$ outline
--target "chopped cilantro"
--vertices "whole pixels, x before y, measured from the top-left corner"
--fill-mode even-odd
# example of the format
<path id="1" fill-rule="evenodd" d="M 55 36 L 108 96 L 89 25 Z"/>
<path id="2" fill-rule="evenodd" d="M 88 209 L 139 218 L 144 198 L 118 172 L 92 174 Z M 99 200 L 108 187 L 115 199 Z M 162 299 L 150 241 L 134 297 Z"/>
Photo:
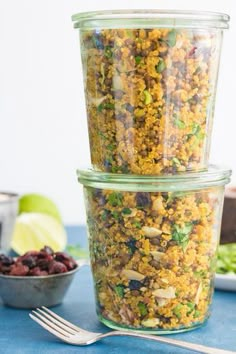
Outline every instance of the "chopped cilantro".
<path id="1" fill-rule="evenodd" d="M 117 297 L 123 298 L 124 296 L 124 289 L 125 289 L 124 285 L 120 284 L 116 285 L 114 289 L 116 294 L 119 296 Z"/>
<path id="2" fill-rule="evenodd" d="M 120 206 L 122 205 L 123 197 L 121 193 L 114 192 L 112 193 L 108 196 L 108 202 L 111 206 L 115 207 L 116 206 Z"/>
<path id="3" fill-rule="evenodd" d="M 149 313 L 148 312 L 146 304 L 142 303 L 144 302 L 140 302 L 139 301 L 138 306 L 141 316 L 145 316 Z"/>
<path id="4" fill-rule="evenodd" d="M 159 73 L 161 73 L 166 67 L 165 63 L 163 59 L 160 59 L 158 63 L 155 67 L 156 71 Z"/>

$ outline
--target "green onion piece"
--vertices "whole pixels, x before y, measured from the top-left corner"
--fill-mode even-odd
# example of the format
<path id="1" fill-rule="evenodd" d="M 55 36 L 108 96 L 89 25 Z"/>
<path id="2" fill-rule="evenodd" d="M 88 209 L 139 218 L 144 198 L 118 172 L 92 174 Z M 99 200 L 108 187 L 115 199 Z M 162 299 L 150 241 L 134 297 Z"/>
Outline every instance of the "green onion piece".
<path id="1" fill-rule="evenodd" d="M 141 229 L 142 227 L 140 222 L 138 221 L 134 221 L 133 224 L 136 228 Z"/>
<path id="2" fill-rule="evenodd" d="M 161 73 L 166 67 L 165 63 L 163 59 L 160 59 L 158 63 L 155 67 L 156 71 L 159 73 Z"/>
<path id="3" fill-rule="evenodd" d="M 181 163 L 178 158 L 176 158 L 176 157 L 172 159 L 173 164 L 177 166 L 180 166 L 181 164 Z"/>
<path id="4" fill-rule="evenodd" d="M 175 224 L 174 223 L 172 235 L 172 240 L 176 241 L 177 244 L 181 246 L 182 246 L 183 249 L 185 249 L 189 241 L 189 236 L 191 233 L 193 228 L 193 224 L 191 223 L 186 223 L 184 227 L 182 229 L 179 225 Z"/>
<path id="5" fill-rule="evenodd" d="M 125 287 L 121 284 L 117 285 L 116 285 L 114 289 L 116 294 L 117 294 L 118 297 L 123 298 L 124 296 L 124 291 Z"/>
<path id="6" fill-rule="evenodd" d="M 145 104 L 146 105 L 147 105 L 151 103 L 152 101 L 152 97 L 150 93 L 148 92 L 150 91 L 144 90 L 144 93 L 143 91 L 145 98 L 144 102 Z"/>
<path id="7" fill-rule="evenodd" d="M 109 60 L 112 56 L 112 50 L 110 46 L 106 46 L 104 49 L 104 53 L 105 57 L 107 57 Z"/>
<path id="8" fill-rule="evenodd" d="M 141 316 L 145 316 L 149 313 L 148 312 L 146 304 L 142 303 L 144 302 L 139 302 L 138 305 L 139 311 L 141 315 Z"/>
<path id="9" fill-rule="evenodd" d="M 142 57 L 140 56 L 136 56 L 135 59 L 135 61 L 137 65 L 140 64 L 140 63 L 142 59 Z"/>
<path id="10" fill-rule="evenodd" d="M 115 107 L 116 106 L 112 103 L 102 103 L 98 105 L 97 110 L 98 112 L 102 112 L 103 109 L 114 109 Z"/>
<path id="11" fill-rule="evenodd" d="M 118 221 L 119 221 L 120 217 L 120 213 L 117 211 L 112 211 L 112 213 L 111 213 L 114 219 Z"/>
<path id="12" fill-rule="evenodd" d="M 186 127 L 185 123 L 181 120 L 177 118 L 174 120 L 174 125 L 180 129 L 184 129 Z"/>
<path id="13" fill-rule="evenodd" d="M 114 192 L 112 193 L 108 196 L 108 202 L 111 206 L 115 207 L 116 206 L 122 206 L 123 197 L 122 194 Z"/>
<path id="14" fill-rule="evenodd" d="M 167 36 L 167 39 L 165 40 L 167 44 L 171 47 L 174 47 L 176 43 L 176 39 L 177 35 L 176 31 L 174 29 L 170 31 Z"/>
<path id="15" fill-rule="evenodd" d="M 126 215 L 130 215 L 132 213 L 131 209 L 127 208 L 124 208 L 122 211 L 122 213 Z"/>
<path id="16" fill-rule="evenodd" d="M 183 305 L 181 304 L 179 304 L 176 306 L 175 307 L 173 310 L 174 315 L 175 314 L 178 319 L 181 319 L 181 311 L 183 307 Z"/>

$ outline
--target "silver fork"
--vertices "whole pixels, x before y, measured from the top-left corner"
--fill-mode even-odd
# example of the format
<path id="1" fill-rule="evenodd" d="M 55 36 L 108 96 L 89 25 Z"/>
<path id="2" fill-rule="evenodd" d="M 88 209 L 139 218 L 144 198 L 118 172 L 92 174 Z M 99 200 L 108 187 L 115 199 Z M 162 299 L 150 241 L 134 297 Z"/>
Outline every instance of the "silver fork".
<path id="1" fill-rule="evenodd" d="M 59 316 L 55 313 L 45 307 L 37 308 L 36 311 L 32 311 L 33 314 L 29 314 L 30 317 L 48 331 L 50 332 L 63 341 L 70 344 L 82 346 L 86 346 L 101 340 L 107 337 L 118 336 L 131 336 L 155 341 L 168 344 L 174 346 L 196 351 L 197 352 L 209 354 L 235 354 L 236 352 L 223 350 L 219 349 L 196 344 L 155 335 L 143 334 L 137 332 L 121 331 L 111 331 L 107 333 L 98 333 L 87 331 L 71 323 Z"/>

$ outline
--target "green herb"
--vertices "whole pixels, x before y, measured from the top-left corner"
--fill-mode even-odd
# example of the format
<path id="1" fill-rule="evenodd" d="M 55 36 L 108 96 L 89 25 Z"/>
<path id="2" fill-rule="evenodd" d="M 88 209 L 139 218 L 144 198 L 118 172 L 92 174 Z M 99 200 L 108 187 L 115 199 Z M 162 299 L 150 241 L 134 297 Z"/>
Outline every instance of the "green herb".
<path id="1" fill-rule="evenodd" d="M 198 140 L 203 140 L 205 136 L 205 135 L 206 134 L 201 132 L 201 128 L 199 124 L 195 123 L 193 123 L 192 127 L 192 131 L 191 133 L 187 135 L 189 139 L 190 138 L 193 136 L 196 136 Z"/>
<path id="2" fill-rule="evenodd" d="M 104 209 L 101 215 L 101 217 L 102 221 L 106 221 L 108 216 L 110 215 L 110 211 L 106 209 Z"/>
<path id="3" fill-rule="evenodd" d="M 152 101 L 152 97 L 150 93 L 148 92 L 150 91 L 145 90 L 143 91 L 145 99 L 144 100 L 145 105 L 147 105 L 151 103 Z"/>
<path id="4" fill-rule="evenodd" d="M 174 29 L 172 30 L 168 33 L 167 38 L 165 41 L 170 47 L 174 47 L 176 43 L 176 39 L 177 35 L 176 31 Z"/>
<path id="5" fill-rule="evenodd" d="M 103 109 L 114 109 L 115 107 L 116 106 L 112 103 L 102 103 L 98 105 L 97 110 L 98 112 L 102 112 Z"/>
<path id="6" fill-rule="evenodd" d="M 200 312 L 199 310 L 195 310 L 193 317 L 195 318 L 199 317 L 201 313 Z"/>
<path id="7" fill-rule="evenodd" d="M 78 244 L 76 245 L 67 245 L 66 250 L 67 253 L 69 253 L 69 255 L 76 259 L 83 258 L 89 258 L 89 254 L 88 250 L 87 250 L 83 248 Z"/>
<path id="8" fill-rule="evenodd" d="M 185 121 L 183 121 L 178 118 L 177 117 L 174 121 L 174 125 L 180 129 L 182 129 L 186 128 L 186 126 L 184 122 Z"/>
<path id="9" fill-rule="evenodd" d="M 146 304 L 142 303 L 144 302 L 139 302 L 138 305 L 139 311 L 141 315 L 141 316 L 145 316 L 149 313 L 148 312 Z"/>
<path id="10" fill-rule="evenodd" d="M 108 138 L 100 131 L 98 131 L 98 135 L 103 139 L 105 140 Z"/>
<path id="11" fill-rule="evenodd" d="M 163 59 L 160 59 L 158 63 L 155 67 L 156 71 L 159 73 L 161 73 L 166 67 L 165 63 Z"/>
<path id="12" fill-rule="evenodd" d="M 126 215 L 130 215 L 132 213 L 131 209 L 127 208 L 124 208 L 122 211 L 122 213 Z"/>
<path id="13" fill-rule="evenodd" d="M 207 275 L 207 271 L 205 270 L 198 270 L 200 271 L 196 271 L 193 273 L 195 277 L 199 279 L 200 278 L 205 278 Z"/>
<path id="14" fill-rule="evenodd" d="M 178 319 L 181 319 L 181 311 L 183 307 L 183 305 L 181 304 L 179 304 L 176 306 L 175 307 L 173 310 L 174 315 L 175 314 Z"/>
<path id="15" fill-rule="evenodd" d="M 112 213 L 111 213 L 115 220 L 116 219 L 118 222 L 120 218 L 120 213 L 117 211 L 112 211 Z"/>
<path id="16" fill-rule="evenodd" d="M 115 149 L 115 145 L 114 144 L 111 144 L 107 145 L 106 149 L 107 147 L 107 150 L 112 151 Z"/>
<path id="17" fill-rule="evenodd" d="M 100 103 L 97 107 L 97 111 L 100 112 L 103 110 L 104 106 L 105 105 L 101 103 L 101 105 Z"/>
<path id="18" fill-rule="evenodd" d="M 195 308 L 195 303 L 189 302 L 186 304 L 189 308 L 189 312 L 188 310 L 187 315 L 191 314 L 194 310 Z"/>
<path id="19" fill-rule="evenodd" d="M 142 57 L 140 56 L 136 56 L 135 59 L 135 61 L 137 65 L 140 64 L 140 63 L 142 59 Z"/>
<path id="20" fill-rule="evenodd" d="M 177 166 L 180 166 L 181 164 L 181 163 L 178 158 L 176 158 L 176 157 L 172 159 L 173 164 Z"/>
<path id="21" fill-rule="evenodd" d="M 201 68 L 202 67 L 198 66 L 195 71 L 194 74 L 195 75 L 199 74 L 201 72 Z"/>
<path id="22" fill-rule="evenodd" d="M 125 297 L 124 296 L 124 291 L 125 287 L 121 284 L 117 285 L 116 285 L 114 289 L 116 294 L 121 298 Z"/>
<path id="23" fill-rule="evenodd" d="M 120 167 L 118 166 L 113 166 L 112 165 L 111 170 L 112 173 L 116 173 L 120 171 Z"/>
<path id="24" fill-rule="evenodd" d="M 230 273 L 232 274 L 236 273 L 236 243 L 229 243 L 231 244 L 220 245 L 218 249 L 218 254 L 216 268 L 216 272 L 222 274 Z"/>
<path id="25" fill-rule="evenodd" d="M 112 50 L 110 46 L 105 46 L 104 51 L 105 58 L 106 56 L 108 59 L 112 57 Z"/>
<path id="26" fill-rule="evenodd" d="M 193 227 L 193 224 L 191 223 L 186 223 L 184 227 L 181 228 L 179 225 L 175 224 L 173 227 L 172 239 L 179 245 L 184 249 L 185 249 L 189 241 L 189 236 L 192 231 Z"/>
<path id="27" fill-rule="evenodd" d="M 141 229 L 141 227 L 142 227 L 140 222 L 138 221 L 134 221 L 133 224 L 136 228 Z"/>
<path id="28" fill-rule="evenodd" d="M 121 193 L 118 193 L 115 192 L 111 193 L 108 197 L 108 201 L 110 205 L 114 207 L 116 206 L 120 206 L 122 205 L 123 197 Z"/>

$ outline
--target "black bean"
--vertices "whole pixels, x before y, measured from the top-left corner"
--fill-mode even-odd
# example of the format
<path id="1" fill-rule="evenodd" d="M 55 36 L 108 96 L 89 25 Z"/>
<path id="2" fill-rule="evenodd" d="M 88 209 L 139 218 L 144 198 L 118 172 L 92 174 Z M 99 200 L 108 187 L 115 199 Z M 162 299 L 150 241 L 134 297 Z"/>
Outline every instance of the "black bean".
<path id="1" fill-rule="evenodd" d="M 130 280 L 129 285 L 130 290 L 139 290 L 143 285 L 140 281 L 134 280 Z"/>
<path id="2" fill-rule="evenodd" d="M 132 239 L 127 242 L 126 243 L 127 246 L 132 254 L 136 251 L 137 247 L 136 246 L 136 240 L 134 239 Z"/>
<path id="3" fill-rule="evenodd" d="M 149 206 L 151 202 L 150 195 L 148 193 L 138 192 L 136 195 L 136 200 L 137 206 L 141 207 L 145 207 Z"/>
<path id="4" fill-rule="evenodd" d="M 126 110 L 130 112 L 131 114 L 134 110 L 134 107 L 130 104 L 128 102 L 125 106 Z"/>

